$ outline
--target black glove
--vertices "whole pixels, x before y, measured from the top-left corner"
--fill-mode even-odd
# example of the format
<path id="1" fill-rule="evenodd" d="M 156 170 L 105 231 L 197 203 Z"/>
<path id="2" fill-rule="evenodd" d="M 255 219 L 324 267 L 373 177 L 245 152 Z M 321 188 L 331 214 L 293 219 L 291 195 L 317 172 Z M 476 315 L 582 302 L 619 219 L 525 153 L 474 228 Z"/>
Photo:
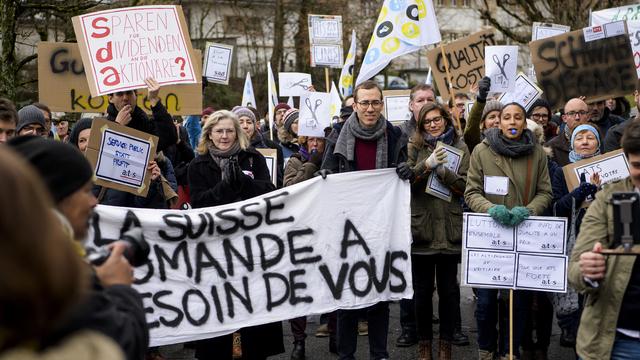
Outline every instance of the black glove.
<path id="1" fill-rule="evenodd" d="M 321 166 L 323 158 L 323 153 L 321 153 L 316 150 L 312 150 L 309 157 L 309 162 L 319 167 Z"/>
<path id="2" fill-rule="evenodd" d="M 330 170 L 326 169 L 321 169 L 317 171 L 312 175 L 316 176 L 320 176 L 324 179 L 325 179 L 328 177 L 326 176 L 333 173 Z"/>
<path id="3" fill-rule="evenodd" d="M 415 178 L 415 173 L 412 169 L 406 162 L 401 162 L 396 168 L 396 172 L 398 175 L 400 179 L 405 180 L 413 181 Z"/>
<path id="4" fill-rule="evenodd" d="M 594 196 L 598 189 L 599 188 L 595 185 L 586 181 L 585 173 L 581 173 L 581 180 L 580 185 L 573 190 L 571 194 L 577 201 L 582 202 L 590 196 Z"/>
<path id="5" fill-rule="evenodd" d="M 479 93 L 477 97 L 477 101 L 483 102 L 487 102 L 486 101 L 491 85 L 491 81 L 490 77 L 484 76 L 478 83 Z"/>
<path id="6" fill-rule="evenodd" d="M 236 187 L 240 185 L 242 178 L 244 174 L 238 163 L 237 158 L 233 157 L 229 159 L 227 166 L 228 180 L 232 186 Z"/>

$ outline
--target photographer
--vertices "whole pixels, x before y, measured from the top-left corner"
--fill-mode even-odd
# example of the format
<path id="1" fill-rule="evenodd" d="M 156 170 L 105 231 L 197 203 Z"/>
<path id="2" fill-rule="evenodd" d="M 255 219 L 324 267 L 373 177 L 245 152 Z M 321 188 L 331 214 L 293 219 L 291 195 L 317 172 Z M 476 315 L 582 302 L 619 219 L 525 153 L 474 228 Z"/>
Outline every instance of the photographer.
<path id="1" fill-rule="evenodd" d="M 139 294 L 130 286 L 133 281 L 133 269 L 123 254 L 127 245 L 117 242 L 112 245 L 111 254 L 103 264 L 93 269 L 91 290 L 85 300 L 73 308 L 70 315 L 62 323 L 45 341 L 45 345 L 56 343 L 69 334 L 82 330 L 93 330 L 112 338 L 122 349 L 128 359 L 142 359 L 148 347 L 148 332 L 142 302 Z M 12 139 L 9 144 L 33 165 L 44 181 L 54 201 L 55 207 L 61 215 L 61 221 L 68 224 L 68 237 L 75 240 L 79 252 L 84 255 L 80 241 L 86 237 L 92 212 L 97 202 L 91 191 L 93 173 L 90 165 L 78 150 L 69 145 L 37 137 L 30 136 Z"/>
<path id="2" fill-rule="evenodd" d="M 579 235 L 572 253 L 569 268 L 569 282 L 578 291 L 585 294 L 585 302 L 577 337 L 576 350 L 581 359 L 640 359 L 640 262 L 636 260 L 636 256 L 610 256 L 606 258 L 601 252 L 603 248 L 608 248 L 612 245 L 614 224 L 611 196 L 616 192 L 632 192 L 640 190 L 640 123 L 632 122 L 627 127 L 622 139 L 622 147 L 629 164 L 630 177 L 607 185 L 599 192 L 583 218 Z"/>

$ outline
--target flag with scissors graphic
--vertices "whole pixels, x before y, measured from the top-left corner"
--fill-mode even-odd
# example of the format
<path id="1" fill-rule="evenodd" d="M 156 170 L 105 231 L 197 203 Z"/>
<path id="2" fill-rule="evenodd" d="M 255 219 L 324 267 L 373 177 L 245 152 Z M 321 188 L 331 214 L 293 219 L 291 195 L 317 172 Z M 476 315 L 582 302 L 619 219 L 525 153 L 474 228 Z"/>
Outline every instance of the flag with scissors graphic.
<path id="1" fill-rule="evenodd" d="M 307 92 L 300 97 L 300 110 L 298 124 L 298 134 L 302 136 L 319 137 L 324 137 L 324 129 L 330 126 L 330 115 L 331 93 L 316 92 Z"/>
<path id="2" fill-rule="evenodd" d="M 251 77 L 250 73 L 248 72 L 246 76 L 243 93 L 242 102 L 241 101 L 242 106 L 248 106 L 252 107 L 257 108 L 256 103 L 254 92 L 252 84 Z"/>
<path id="3" fill-rule="evenodd" d="M 339 82 L 338 86 L 342 97 L 346 97 L 352 94 L 353 88 L 354 78 L 353 80 L 356 52 L 356 34 L 355 30 L 352 30 L 351 44 L 340 75 Z"/>
<path id="4" fill-rule="evenodd" d="M 356 86 L 366 80 L 370 79 L 390 63 L 395 58 L 418 50 L 427 45 L 436 43 L 441 41 L 441 37 L 432 0 L 385 0 L 376 24 L 356 82 Z"/>

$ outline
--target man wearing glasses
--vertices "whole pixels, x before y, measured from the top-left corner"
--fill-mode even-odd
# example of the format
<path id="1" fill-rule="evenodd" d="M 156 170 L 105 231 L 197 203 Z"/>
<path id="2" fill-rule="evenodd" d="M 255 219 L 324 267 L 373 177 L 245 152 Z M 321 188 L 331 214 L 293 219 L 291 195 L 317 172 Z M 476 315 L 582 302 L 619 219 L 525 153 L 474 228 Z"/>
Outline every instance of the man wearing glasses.
<path id="1" fill-rule="evenodd" d="M 399 164 L 405 162 L 407 158 L 407 141 L 406 137 L 399 128 L 394 126 L 381 115 L 383 108 L 382 92 L 376 82 L 368 80 L 357 86 L 354 92 L 354 112 L 344 123 L 336 142 L 328 145 L 322 169 L 334 172 L 345 172 L 386 168 L 394 168 Z M 368 322 L 368 330 L 370 358 L 376 360 L 389 358 L 387 343 L 389 319 L 389 309 L 388 302 L 381 302 L 360 310 L 338 310 L 337 319 L 337 349 L 340 360 L 353 360 L 357 344 L 359 312 L 365 311 Z"/>
<path id="2" fill-rule="evenodd" d="M 589 109 L 586 103 L 582 100 L 578 98 L 573 98 L 566 103 L 562 117 L 563 121 L 565 125 L 562 131 L 553 139 L 546 143 L 546 146 L 551 148 L 554 160 L 562 167 L 569 164 L 569 153 L 571 150 L 570 139 L 574 128 L 589 121 L 590 115 Z"/>
<path id="3" fill-rule="evenodd" d="M 33 136 L 40 136 L 46 138 L 48 135 L 46 128 L 45 118 L 42 112 L 35 105 L 28 105 L 18 111 L 18 124 L 16 130 L 18 136 L 32 135 Z"/>
<path id="4" fill-rule="evenodd" d="M 158 136 L 159 140 L 157 148 L 157 152 L 162 151 L 177 142 L 177 134 L 172 117 L 161 103 L 159 95 L 160 85 L 155 79 L 151 78 L 144 79 L 148 89 L 148 99 L 152 113 L 152 121 L 147 115 L 144 110 L 137 106 L 137 94 L 136 90 L 120 91 L 108 95 L 109 105 L 107 109 L 107 118 L 120 124 L 147 133 Z"/>

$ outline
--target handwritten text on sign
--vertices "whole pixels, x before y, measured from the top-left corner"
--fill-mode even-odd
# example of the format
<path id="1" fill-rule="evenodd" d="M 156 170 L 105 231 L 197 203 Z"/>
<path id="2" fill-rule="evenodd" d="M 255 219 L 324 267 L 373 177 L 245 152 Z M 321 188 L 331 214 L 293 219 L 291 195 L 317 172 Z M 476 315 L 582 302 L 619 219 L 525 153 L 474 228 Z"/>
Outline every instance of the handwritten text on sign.
<path id="1" fill-rule="evenodd" d="M 203 76 L 207 78 L 209 82 L 224 84 L 228 84 L 230 75 L 230 69 L 232 60 L 233 46 L 211 43 L 207 43 L 207 47 L 206 56 L 203 69 Z"/>
<path id="2" fill-rule="evenodd" d="M 112 181 L 137 188 L 142 186 L 144 175 L 148 165 L 147 161 L 149 157 L 150 143 L 130 136 L 112 131 L 107 129 L 103 133 L 100 153 L 96 167 L 96 177 L 105 180 Z"/>
<path id="3" fill-rule="evenodd" d="M 145 6 L 108 10 L 79 16 L 79 23 L 82 34 L 81 38 L 86 41 L 80 45 L 87 49 L 90 68 L 97 87 L 97 95 L 144 87 L 144 78 L 153 77 L 161 84 L 192 83 L 196 82 L 195 74 L 189 53 L 190 43 L 188 35 L 184 34 L 176 6 Z"/>
<path id="4" fill-rule="evenodd" d="M 544 256 L 532 254 L 519 254 L 518 257 L 516 287 L 519 288 L 539 289 L 544 288 L 560 292 L 566 291 L 566 279 L 562 274 L 566 274 L 567 264 L 567 256 Z"/>
<path id="5" fill-rule="evenodd" d="M 408 183 L 401 181 L 392 169 L 333 174 L 325 180 L 316 178 L 267 194 L 240 202 L 214 207 L 183 211 L 123 208 L 98 206 L 88 244 L 103 246 L 101 238 L 114 239 L 131 224 L 139 224 L 151 249 L 149 264 L 136 269 L 136 288 L 142 295 L 151 337 L 150 346 L 184 342 L 223 335 L 244 327 L 284 320 L 296 317 L 330 312 L 340 308 L 361 308 L 383 301 L 412 297 L 410 251 L 411 234 L 410 229 L 410 189 Z M 384 210 L 392 206 L 397 210 L 390 215 Z M 348 198 L 343 196 L 345 191 L 354 195 Z"/>

